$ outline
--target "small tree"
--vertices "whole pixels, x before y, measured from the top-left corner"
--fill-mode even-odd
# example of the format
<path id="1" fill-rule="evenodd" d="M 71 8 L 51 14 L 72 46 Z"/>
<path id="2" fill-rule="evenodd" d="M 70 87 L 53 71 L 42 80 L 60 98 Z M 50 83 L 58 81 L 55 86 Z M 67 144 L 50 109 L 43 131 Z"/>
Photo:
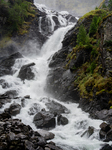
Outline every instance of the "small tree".
<path id="1" fill-rule="evenodd" d="M 89 36 L 93 36 L 96 32 L 99 24 L 101 20 L 101 18 L 96 16 L 94 16 L 91 23 L 89 31 Z"/>
<path id="2" fill-rule="evenodd" d="M 89 41 L 89 37 L 88 37 L 85 29 L 83 25 L 81 25 L 79 29 L 79 31 L 77 37 L 77 44 L 81 46 L 82 45 L 88 44 L 86 43 Z"/>

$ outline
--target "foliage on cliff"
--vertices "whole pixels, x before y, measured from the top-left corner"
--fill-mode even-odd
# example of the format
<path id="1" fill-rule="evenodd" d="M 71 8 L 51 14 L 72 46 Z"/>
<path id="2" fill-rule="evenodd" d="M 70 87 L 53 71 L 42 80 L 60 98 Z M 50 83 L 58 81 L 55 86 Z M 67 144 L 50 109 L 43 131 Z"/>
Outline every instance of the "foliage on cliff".
<path id="1" fill-rule="evenodd" d="M 19 30 L 23 25 L 29 16 L 34 16 L 35 12 L 32 7 L 32 4 L 31 3 L 24 0 L 10 0 L 7 2 L 4 0 L 0 0 L 0 19 L 1 31 L 1 35 L 3 32 L 3 34 L 5 33 L 6 35 L 7 32 L 11 34 L 12 33 L 15 31 L 19 31 Z"/>
<path id="2" fill-rule="evenodd" d="M 89 99 L 89 101 L 94 101 L 92 100 L 97 99 L 98 96 L 102 97 L 103 94 L 106 94 L 108 98 L 108 108 L 111 107 L 112 103 L 112 73 L 111 75 L 112 70 L 111 66 L 109 66 L 110 61 L 111 62 L 112 58 L 111 54 L 112 50 L 112 39 L 106 40 L 107 32 L 104 30 L 108 31 L 107 26 L 112 25 L 112 23 L 111 19 L 112 13 L 110 9 L 112 6 L 111 0 L 109 0 L 109 4 L 106 8 L 98 9 L 98 8 L 95 10 L 86 14 L 80 18 L 76 26 L 76 29 L 74 33 L 76 36 L 73 37 L 72 41 L 71 46 L 74 46 L 71 53 L 67 56 L 67 62 L 66 68 L 69 68 L 72 72 L 77 73 L 76 79 L 75 79 L 74 83 L 75 87 L 77 86 L 79 90 L 80 96 L 85 99 Z M 106 59 L 108 58 L 109 60 Z"/>

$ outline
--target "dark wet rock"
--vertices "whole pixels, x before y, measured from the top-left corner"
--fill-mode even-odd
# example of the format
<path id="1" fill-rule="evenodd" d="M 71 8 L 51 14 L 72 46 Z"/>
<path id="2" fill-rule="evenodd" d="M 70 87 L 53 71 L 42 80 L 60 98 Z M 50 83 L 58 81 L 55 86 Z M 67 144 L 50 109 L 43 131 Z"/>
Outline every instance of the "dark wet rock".
<path id="1" fill-rule="evenodd" d="M 8 149 L 17 150 L 45 150 L 45 147 L 52 147 L 52 146 L 56 148 L 55 144 L 52 142 L 49 143 L 45 140 L 48 138 L 52 137 L 52 133 L 47 133 L 48 135 L 44 137 L 40 135 L 37 131 L 33 131 L 31 127 L 24 124 L 19 120 L 17 119 L 5 118 L 1 118 L 1 114 L 0 117 L 0 146 L 1 150 L 10 150 Z M 57 150 L 60 148 L 58 147 L 57 147 Z M 47 145 L 50 144 L 50 146 Z M 2 133 L 1 131 L 2 129 Z M 51 148 L 49 149 L 51 150 Z"/>
<path id="2" fill-rule="evenodd" d="M 94 132 L 95 128 L 91 126 L 89 126 L 87 130 L 87 131 L 84 132 L 81 136 L 81 137 L 86 136 L 89 138 Z"/>
<path id="3" fill-rule="evenodd" d="M 27 96 L 23 96 L 25 97 L 23 98 L 30 99 L 30 95 L 25 95 Z"/>
<path id="4" fill-rule="evenodd" d="M 62 116 L 63 115 L 61 115 L 57 117 L 57 124 L 60 125 L 67 125 L 68 123 L 68 119 L 67 118 Z"/>
<path id="5" fill-rule="evenodd" d="M 64 106 L 59 103 L 52 100 L 53 101 L 50 101 L 45 104 L 49 110 L 49 111 L 55 115 L 59 115 L 63 113 L 69 113 L 69 110 Z"/>
<path id="6" fill-rule="evenodd" d="M 106 138 L 106 132 L 105 132 L 101 130 L 100 129 L 99 135 L 100 139 L 105 140 Z"/>
<path id="7" fill-rule="evenodd" d="M 96 118 L 106 121 L 111 124 L 112 124 L 112 109 L 106 110 L 108 109 L 104 109 L 100 111 L 96 111 L 95 115 L 96 117 Z"/>
<path id="8" fill-rule="evenodd" d="M 35 103 L 34 103 L 32 107 L 30 108 L 28 112 L 30 114 L 28 115 L 33 115 L 37 113 L 38 112 L 40 112 L 41 108 L 39 104 Z"/>
<path id="9" fill-rule="evenodd" d="M 56 125 L 55 118 L 54 114 L 49 113 L 51 112 L 44 111 L 40 111 L 42 112 L 37 113 L 34 117 L 33 121 L 34 123 L 37 128 L 40 128 L 48 130 L 54 128 Z"/>
<path id="10" fill-rule="evenodd" d="M 45 130 L 40 129 L 39 131 L 38 129 L 38 133 L 47 140 L 49 140 L 53 139 L 55 135 L 51 132 L 49 132 Z"/>
<path id="11" fill-rule="evenodd" d="M 22 80 L 24 81 L 25 79 L 30 80 L 34 79 L 35 76 L 34 73 L 33 73 L 31 68 L 29 68 L 35 65 L 35 63 L 31 63 L 26 65 L 25 65 L 21 67 L 18 77 Z"/>
<path id="12" fill-rule="evenodd" d="M 18 52 L 16 53 L 11 55 L 6 58 L 0 62 L 0 76 L 6 75 L 13 74 L 12 69 L 11 69 L 14 64 L 16 59 L 21 58 L 22 58 L 22 55 Z"/>
<path id="13" fill-rule="evenodd" d="M 21 106 L 24 107 L 25 107 L 25 99 L 23 97 L 21 100 Z"/>
<path id="14" fill-rule="evenodd" d="M 9 113 L 5 112 L 4 112 L 0 114 L 0 120 L 7 119 L 11 118 L 11 115 Z"/>
<path id="15" fill-rule="evenodd" d="M 14 141 L 16 135 L 12 132 L 10 132 L 7 136 L 7 141 L 9 142 Z"/>
<path id="16" fill-rule="evenodd" d="M 73 58 L 70 62 L 70 63 L 69 67 L 72 72 L 74 69 L 74 67 L 78 68 L 79 67 L 89 59 L 90 59 L 90 53 L 92 49 L 88 48 L 90 49 L 86 50 L 83 49 L 76 53 L 78 54 L 76 54 L 77 56 L 75 60 Z"/>
<path id="17" fill-rule="evenodd" d="M 8 111 L 10 115 L 14 116 L 20 113 L 21 107 L 18 103 L 15 103 L 11 104 L 8 110 L 6 111 Z"/>
<path id="18" fill-rule="evenodd" d="M 8 91 L 1 95 L 0 96 L 0 109 L 4 104 L 9 103 L 10 103 L 12 98 L 16 98 L 17 94 L 18 93 L 14 90 L 10 90 L 12 91 Z"/>
<path id="19" fill-rule="evenodd" d="M 3 89 L 10 87 L 8 83 L 3 79 L 0 80 L 0 86 L 1 84 L 2 88 L 5 88 Z"/>
<path id="20" fill-rule="evenodd" d="M 2 95 L 5 96 L 11 99 L 17 98 L 16 97 L 18 94 L 16 90 L 11 90 L 9 91 L 8 91 Z"/>
<path id="21" fill-rule="evenodd" d="M 63 65 L 63 63 L 65 60 L 67 56 L 68 50 L 67 48 L 64 48 L 60 50 L 53 55 L 52 59 L 49 64 L 49 66 L 50 68 L 55 67 L 55 68 L 61 65 Z"/>
<path id="22" fill-rule="evenodd" d="M 47 150 L 51 149 L 52 150 L 62 150 L 62 149 L 54 145 L 50 144 L 46 144 L 46 148 L 50 148 L 45 150 Z"/>
<path id="23" fill-rule="evenodd" d="M 48 75 L 47 80 L 46 91 L 50 93 L 51 95 L 53 92 L 53 96 L 58 99 L 60 100 L 67 101 L 71 101 L 78 102 L 79 100 L 79 95 L 75 87 L 74 86 L 74 81 L 76 74 L 74 74 L 69 70 L 64 69 L 64 66 L 60 67 L 60 64 L 58 68 L 58 65 L 55 69 L 55 67 L 51 69 Z"/>
<path id="24" fill-rule="evenodd" d="M 100 125 L 101 130 L 105 132 L 107 132 L 111 129 L 109 124 L 108 124 L 104 122 Z"/>
<path id="25" fill-rule="evenodd" d="M 112 146 L 108 144 L 107 144 L 104 146 L 99 150 L 112 150 Z"/>
<path id="26" fill-rule="evenodd" d="M 100 129 L 99 135 L 102 140 L 106 142 L 112 141 L 112 126 L 111 125 L 104 122 L 100 125 L 101 131 Z"/>

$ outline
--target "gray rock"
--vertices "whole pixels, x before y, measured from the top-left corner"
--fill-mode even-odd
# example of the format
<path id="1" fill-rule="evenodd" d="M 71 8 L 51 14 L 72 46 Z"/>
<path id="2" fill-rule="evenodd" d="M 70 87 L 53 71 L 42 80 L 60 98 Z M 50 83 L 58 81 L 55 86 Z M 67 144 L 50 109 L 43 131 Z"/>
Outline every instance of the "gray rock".
<path id="1" fill-rule="evenodd" d="M 67 118 L 62 116 L 63 115 L 61 115 L 57 117 L 57 124 L 60 125 L 64 125 L 68 124 L 68 119 Z"/>
<path id="2" fill-rule="evenodd" d="M 11 69 L 14 64 L 16 59 L 18 58 L 22 58 L 22 55 L 18 52 L 16 53 L 11 55 L 6 58 L 0 62 L 0 76 L 6 75 L 13 74 L 12 69 Z"/>
<path id="3" fill-rule="evenodd" d="M 20 113 L 21 107 L 18 103 L 13 103 L 12 105 L 11 103 L 9 110 L 8 110 L 11 115 L 14 116 Z"/>
<path id="4" fill-rule="evenodd" d="M 34 79 L 35 76 L 34 73 L 33 73 L 31 68 L 29 68 L 35 65 L 35 63 L 31 63 L 26 65 L 25 65 L 21 67 L 18 77 L 22 80 L 24 81 L 25 79 L 30 80 Z"/>
<path id="5" fill-rule="evenodd" d="M 38 113 L 34 116 L 33 122 L 37 128 L 40 128 L 48 130 L 54 128 L 56 124 L 55 119 L 55 118 L 54 114 L 49 113 L 51 112 L 44 111 L 42 111 Z"/>
<path id="6" fill-rule="evenodd" d="M 38 133 L 47 140 L 49 140 L 53 139 L 55 135 L 51 132 L 49 132 L 45 130 L 40 129 L 39 131 L 38 129 Z"/>

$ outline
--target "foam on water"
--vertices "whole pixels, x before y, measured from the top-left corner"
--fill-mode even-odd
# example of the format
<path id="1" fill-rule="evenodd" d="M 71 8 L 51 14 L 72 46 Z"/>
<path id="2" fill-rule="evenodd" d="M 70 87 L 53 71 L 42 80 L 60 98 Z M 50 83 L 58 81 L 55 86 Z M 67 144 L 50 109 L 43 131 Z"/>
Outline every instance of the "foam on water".
<path id="1" fill-rule="evenodd" d="M 84 112 L 79 108 L 77 104 L 73 103 L 64 103 L 54 99 L 47 94 L 44 89 L 46 82 L 46 80 L 49 70 L 48 66 L 49 60 L 55 52 L 57 52 L 62 47 L 62 43 L 61 43 L 64 37 L 64 36 L 68 31 L 70 29 L 74 26 L 73 24 L 68 26 L 65 25 L 67 24 L 62 24 L 67 27 L 64 27 L 60 28 L 53 33 L 54 34 L 50 36 L 48 40 L 43 46 L 40 52 L 37 56 L 34 57 L 34 55 L 28 57 L 24 56 L 24 58 L 17 59 L 12 69 L 14 73 L 11 77 L 11 75 L 0 77 L 0 79 L 4 79 L 9 85 L 10 86 L 5 89 L 3 89 L 1 85 L 0 88 L 0 94 L 2 94 L 9 90 L 16 90 L 18 93 L 18 99 L 12 99 L 11 103 L 8 103 L 3 106 L 0 111 L 2 111 L 10 106 L 10 104 L 14 102 L 14 101 L 20 104 L 21 104 L 21 99 L 26 95 L 30 95 L 30 99 L 26 98 L 25 101 L 25 107 L 22 107 L 20 114 L 12 118 L 18 118 L 22 120 L 22 122 L 26 124 L 31 126 L 34 130 L 37 130 L 34 124 L 33 123 L 33 119 L 34 115 L 29 115 L 29 111 L 31 107 L 37 104 L 39 105 L 40 109 L 41 109 L 45 108 L 47 111 L 46 105 L 45 105 L 48 100 L 53 100 L 65 106 L 70 112 L 66 114 L 63 114 L 63 116 L 67 117 L 69 121 L 69 123 L 65 126 L 59 126 L 57 125 L 55 129 L 52 130 L 53 133 L 55 133 L 55 138 L 52 140 L 55 142 L 65 150 L 99 150 L 103 142 L 99 140 L 99 135 L 98 133 L 99 129 L 99 125 L 100 125 L 102 121 L 100 120 L 96 120 L 90 119 L 88 114 Z M 22 81 L 18 78 L 18 74 L 22 66 L 30 63 L 34 61 L 35 65 L 36 66 L 32 66 L 32 71 L 34 72 L 35 76 L 34 80 L 29 80 L 31 81 L 25 80 L 24 82 Z M 93 126 L 95 129 L 95 131 L 93 135 L 89 137 L 85 134 L 86 135 L 82 136 L 89 126 Z M 40 10 L 44 10 L 46 12 L 50 14 L 50 10 L 46 10 L 45 5 L 43 9 L 42 8 L 43 6 L 38 5 Z M 59 21 L 64 23 L 65 18 L 61 19 L 62 15 L 59 19 Z M 52 17 L 48 18 L 51 19 L 51 23 L 52 21 Z M 53 24 L 52 22 L 52 26 L 54 26 Z M 53 15 L 52 13 L 51 16 Z M 33 51 L 33 46 L 32 49 Z"/>

